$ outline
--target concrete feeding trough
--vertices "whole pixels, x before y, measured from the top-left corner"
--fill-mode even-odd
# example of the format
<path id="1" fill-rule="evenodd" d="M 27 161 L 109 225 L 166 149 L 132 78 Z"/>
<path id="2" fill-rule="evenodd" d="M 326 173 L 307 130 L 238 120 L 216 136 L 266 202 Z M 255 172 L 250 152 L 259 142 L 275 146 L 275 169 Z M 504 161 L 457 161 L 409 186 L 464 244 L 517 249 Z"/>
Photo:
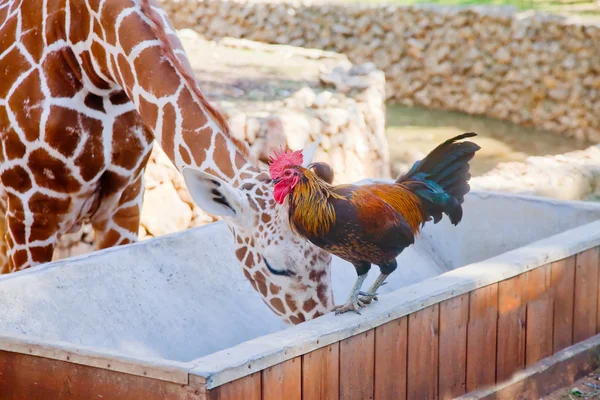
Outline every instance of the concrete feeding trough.
<path id="1" fill-rule="evenodd" d="M 539 198 L 475 191 L 466 196 L 463 221 L 455 228 L 447 220 L 426 226 L 418 242 L 398 257 L 399 267 L 380 292 L 380 301 L 367 307 L 360 315 L 349 313 L 339 316 L 329 315 L 295 326 L 286 326 L 270 311 L 242 274 L 232 252 L 232 235 L 222 222 L 126 246 L 109 249 L 0 277 L 0 398 L 92 398 L 125 399 L 225 399 L 338 398 L 351 399 L 452 398 L 508 379 L 515 372 L 596 334 L 600 328 L 599 287 L 600 204 L 557 201 Z M 336 304 L 344 300 L 356 276 L 351 265 L 334 258 L 333 281 Z M 364 287 L 374 280 L 378 272 L 375 268 Z"/>

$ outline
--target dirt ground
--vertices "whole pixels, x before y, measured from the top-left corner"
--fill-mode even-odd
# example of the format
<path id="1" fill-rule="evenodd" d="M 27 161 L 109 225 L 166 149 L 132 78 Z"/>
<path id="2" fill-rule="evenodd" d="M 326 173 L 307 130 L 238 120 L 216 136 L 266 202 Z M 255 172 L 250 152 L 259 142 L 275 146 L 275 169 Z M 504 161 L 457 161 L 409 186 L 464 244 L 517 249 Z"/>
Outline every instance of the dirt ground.
<path id="1" fill-rule="evenodd" d="M 600 369 L 599 369 L 582 378 L 571 385 L 567 387 L 559 389 L 540 399 L 541 400 L 565 400 L 588 399 L 600 399 Z"/>

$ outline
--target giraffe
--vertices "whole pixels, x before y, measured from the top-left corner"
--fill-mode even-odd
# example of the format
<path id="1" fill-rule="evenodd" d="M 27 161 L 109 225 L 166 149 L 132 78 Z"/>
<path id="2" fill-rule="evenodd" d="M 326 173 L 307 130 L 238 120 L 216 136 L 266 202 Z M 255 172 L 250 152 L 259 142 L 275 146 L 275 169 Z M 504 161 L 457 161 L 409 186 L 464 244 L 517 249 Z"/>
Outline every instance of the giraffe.
<path id="1" fill-rule="evenodd" d="M 164 10 L 149 0 L 0 0 L 0 222 L 0 269 L 6 274 L 50 261 L 58 236 L 77 230 L 85 221 L 92 224 L 98 249 L 136 242 L 139 225 L 143 191 L 143 172 L 154 142 L 158 143 L 183 176 L 194 201 L 207 212 L 223 217 L 234 238 L 234 250 L 244 275 L 269 308 L 288 324 L 297 324 L 328 312 L 334 307 L 330 271 L 331 256 L 295 235 L 290 229 L 285 210 L 275 206 L 269 174 L 249 159 L 247 146 L 233 137 L 222 114 L 207 101 L 196 84 L 190 64 L 175 31 Z"/>

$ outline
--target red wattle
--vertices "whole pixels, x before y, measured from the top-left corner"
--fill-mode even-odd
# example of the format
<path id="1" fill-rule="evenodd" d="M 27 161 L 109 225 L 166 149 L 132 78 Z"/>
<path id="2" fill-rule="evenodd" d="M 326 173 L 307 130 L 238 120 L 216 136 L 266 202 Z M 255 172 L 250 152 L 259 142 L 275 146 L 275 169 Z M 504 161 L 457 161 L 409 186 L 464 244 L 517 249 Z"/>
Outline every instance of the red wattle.
<path id="1" fill-rule="evenodd" d="M 280 182 L 276 184 L 274 188 L 273 193 L 274 198 L 277 203 L 282 204 L 290 190 L 288 185 L 284 182 Z"/>

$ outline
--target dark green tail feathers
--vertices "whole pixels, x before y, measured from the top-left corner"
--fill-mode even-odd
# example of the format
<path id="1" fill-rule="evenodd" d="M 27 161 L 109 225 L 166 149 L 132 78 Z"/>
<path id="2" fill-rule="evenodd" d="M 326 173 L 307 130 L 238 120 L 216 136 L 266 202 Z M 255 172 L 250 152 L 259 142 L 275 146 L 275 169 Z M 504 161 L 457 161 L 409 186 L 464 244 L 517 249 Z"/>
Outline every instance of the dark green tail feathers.
<path id="1" fill-rule="evenodd" d="M 449 217 L 452 224 L 457 225 L 463 217 L 462 205 L 465 195 L 469 192 L 470 188 L 468 181 L 471 177 L 469 170 L 469 162 L 480 148 L 477 144 L 469 141 L 458 142 L 459 140 L 476 136 L 474 132 L 462 134 L 447 140 L 435 148 L 423 159 L 415 163 L 410 171 L 398 178 L 396 182 L 401 183 L 417 194 L 422 201 L 429 218 L 436 223 L 442 218 L 442 212 Z"/>

